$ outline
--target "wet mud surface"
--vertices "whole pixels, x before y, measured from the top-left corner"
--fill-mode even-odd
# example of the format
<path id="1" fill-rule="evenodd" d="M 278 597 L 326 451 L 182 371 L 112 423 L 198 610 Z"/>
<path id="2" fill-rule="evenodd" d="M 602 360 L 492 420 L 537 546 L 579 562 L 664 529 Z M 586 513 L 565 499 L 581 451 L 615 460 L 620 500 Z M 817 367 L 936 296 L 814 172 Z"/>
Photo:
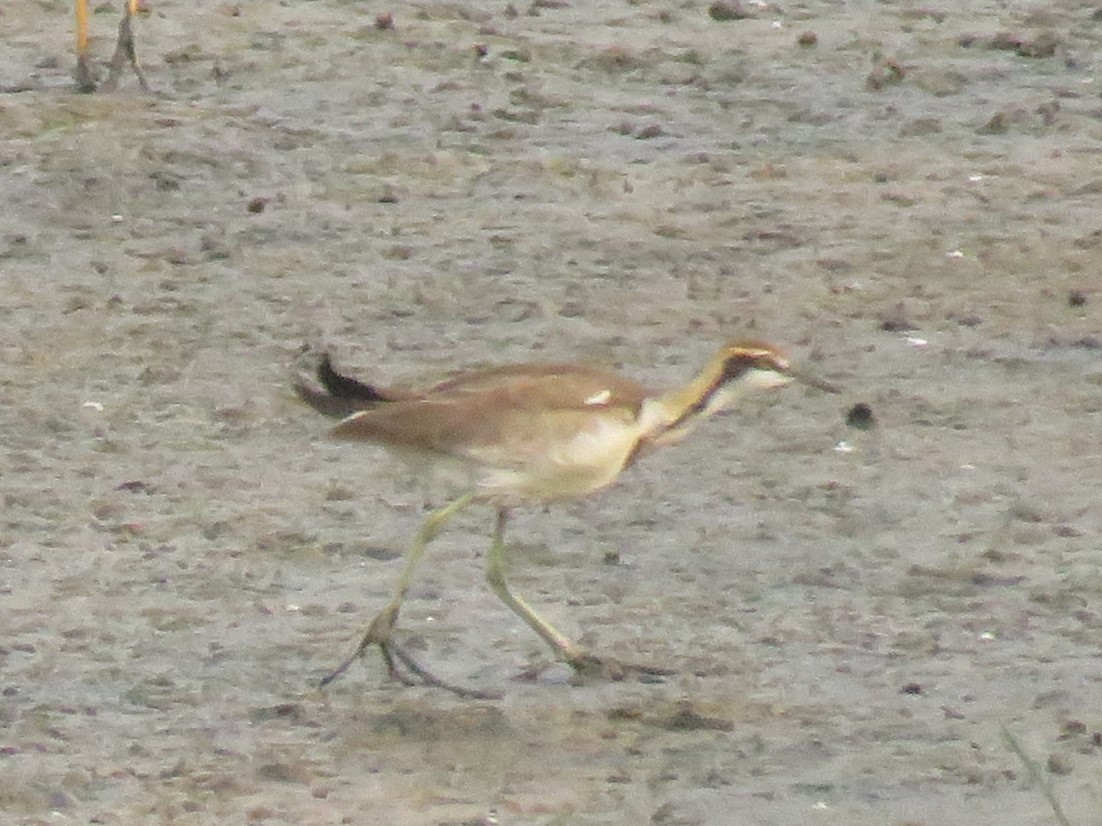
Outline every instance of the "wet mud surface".
<path id="1" fill-rule="evenodd" d="M 153 96 L 126 77 L 115 95 L 72 94 L 68 4 L 7 4 L 0 68 L 0 604 L 0 809 L 5 823 L 586 824 L 1051 824 L 1055 816 L 1003 731 L 1034 759 L 1073 823 L 1095 823 L 1102 804 L 1102 210 L 1101 20 L 1089 4 L 800 4 L 426 2 L 399 8 L 334 0 L 244 5 L 163 0 L 134 26 Z M 452 370 L 527 359 L 605 363 L 660 387 L 684 380 L 727 338 L 771 339 L 845 391 L 841 398 L 798 387 L 745 403 L 587 502 L 521 512 L 511 527 L 513 585 L 550 619 L 595 652 L 675 669 L 665 682 L 576 683 L 557 665 L 524 682 L 515 676 L 547 657 L 539 641 L 496 601 L 481 577 L 493 513 L 471 509 L 434 544 L 400 619 L 404 644 L 444 678 L 505 694 L 491 703 L 393 684 L 373 657 L 321 692 L 316 682 L 350 650 L 398 576 L 398 556 L 423 516 L 426 496 L 383 452 L 325 441 L 326 422 L 294 399 L 290 377 L 302 343 L 331 345 L 342 367 L 384 383 L 430 383 Z M 116 10 L 94 14 L 96 57 L 110 57 Z M 863 401 L 876 424 L 849 417 Z"/>

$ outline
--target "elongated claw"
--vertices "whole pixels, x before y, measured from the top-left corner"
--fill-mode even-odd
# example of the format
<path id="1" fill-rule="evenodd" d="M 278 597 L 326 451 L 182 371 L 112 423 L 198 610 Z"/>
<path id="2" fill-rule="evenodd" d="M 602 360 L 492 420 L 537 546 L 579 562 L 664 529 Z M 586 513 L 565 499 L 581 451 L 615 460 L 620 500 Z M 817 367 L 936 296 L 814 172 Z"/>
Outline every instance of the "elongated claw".
<path id="1" fill-rule="evenodd" d="M 420 664 L 402 648 L 390 640 L 380 641 L 366 640 L 354 653 L 343 661 L 319 682 L 319 687 L 324 688 L 344 673 L 357 660 L 361 658 L 368 647 L 378 645 L 387 667 L 389 676 L 404 685 L 411 686 L 419 685 L 441 689 L 465 698 L 480 699 L 501 699 L 502 693 L 464 687 L 438 678 Z"/>
<path id="2" fill-rule="evenodd" d="M 439 688 L 464 698 L 483 699 L 500 699 L 503 695 L 499 692 L 468 688 L 440 679 L 419 664 L 405 651 L 392 643 L 388 643 L 381 646 L 392 675 L 397 679 L 407 685 L 423 685 L 429 687 Z M 398 660 L 417 680 L 412 679 L 407 675 L 401 674 L 399 669 L 395 668 L 394 660 Z"/>
<path id="3" fill-rule="evenodd" d="M 574 681 L 579 683 L 591 680 L 608 680 L 615 682 L 634 680 L 644 683 L 661 683 L 665 678 L 676 674 L 674 670 L 643 664 L 625 663 L 614 659 L 600 658 L 588 653 L 577 653 L 565 660 L 574 672 Z M 550 661 L 545 661 L 525 669 L 515 676 L 516 680 L 528 682 L 532 681 L 554 664 Z"/>
<path id="4" fill-rule="evenodd" d="M 675 674 L 673 670 L 645 664 L 628 663 L 609 658 L 599 658 L 590 654 L 583 654 L 568 661 L 577 678 L 582 680 L 591 678 L 606 679 L 617 682 L 631 679 L 647 683 L 662 682 L 664 678 Z"/>

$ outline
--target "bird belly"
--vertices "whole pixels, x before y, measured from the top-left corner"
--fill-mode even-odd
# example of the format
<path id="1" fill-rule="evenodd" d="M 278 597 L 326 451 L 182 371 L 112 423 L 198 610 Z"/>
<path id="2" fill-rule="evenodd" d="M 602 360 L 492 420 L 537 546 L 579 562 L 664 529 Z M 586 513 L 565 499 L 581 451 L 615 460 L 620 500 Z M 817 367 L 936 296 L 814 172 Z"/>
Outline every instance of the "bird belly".
<path id="1" fill-rule="evenodd" d="M 619 476 L 638 439 L 637 429 L 622 422 L 599 419 L 584 430 L 573 432 L 569 437 L 541 447 L 534 445 L 524 461 L 513 464 L 486 467 L 477 487 L 490 496 L 500 496 L 525 500 L 547 500 L 582 496 L 609 485 Z"/>
<path id="2" fill-rule="evenodd" d="M 408 469 L 412 477 L 422 480 L 425 485 L 432 488 L 437 487 L 452 491 L 467 492 L 480 486 L 484 475 L 484 469 L 477 464 L 459 456 L 439 453 L 431 453 L 387 445 L 387 452 L 401 461 Z"/>

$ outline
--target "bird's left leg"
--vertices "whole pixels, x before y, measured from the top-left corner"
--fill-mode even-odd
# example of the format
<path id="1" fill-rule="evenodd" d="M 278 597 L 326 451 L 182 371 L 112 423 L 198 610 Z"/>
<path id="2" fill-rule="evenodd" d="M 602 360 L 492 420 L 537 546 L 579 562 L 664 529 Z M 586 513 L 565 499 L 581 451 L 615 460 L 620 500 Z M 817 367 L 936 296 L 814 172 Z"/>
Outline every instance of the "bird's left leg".
<path id="1" fill-rule="evenodd" d="M 101 87 L 104 92 L 112 91 L 116 88 L 124 67 L 128 63 L 134 72 L 143 91 L 149 93 L 150 89 L 137 59 L 133 34 L 132 21 L 135 15 L 143 9 L 144 0 L 125 0 L 123 17 L 119 25 L 115 51 L 110 62 L 108 76 Z"/>
<path id="2" fill-rule="evenodd" d="M 407 653 L 392 641 L 392 632 L 403 601 L 412 583 L 415 572 L 429 542 L 436 537 L 447 521 L 473 501 L 473 495 L 467 494 L 428 515 L 417 536 L 405 555 L 405 565 L 388 604 L 373 619 L 355 651 L 335 669 L 322 680 L 320 685 L 324 687 L 341 675 L 370 647 L 378 645 L 392 677 L 406 684 L 419 684 L 442 688 L 458 695 L 480 698 L 497 698 L 497 694 L 456 686 L 437 678 L 421 666 Z M 403 673 L 399 663 L 413 676 Z"/>

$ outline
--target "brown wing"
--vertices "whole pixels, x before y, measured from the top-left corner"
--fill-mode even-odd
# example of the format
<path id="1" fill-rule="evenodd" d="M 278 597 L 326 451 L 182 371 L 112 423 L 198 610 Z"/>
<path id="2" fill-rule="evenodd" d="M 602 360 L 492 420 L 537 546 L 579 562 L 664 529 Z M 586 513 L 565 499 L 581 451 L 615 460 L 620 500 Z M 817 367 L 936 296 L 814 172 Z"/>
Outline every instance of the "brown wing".
<path id="1" fill-rule="evenodd" d="M 544 392 L 534 387 L 537 383 L 567 406 L 572 398 L 575 404 L 583 404 L 595 394 L 607 390 L 617 404 L 638 406 L 651 392 L 638 382 L 607 370 L 568 363 L 536 363 L 499 366 L 465 373 L 438 383 L 424 393 L 425 397 L 443 393 L 460 392 L 464 393 L 494 390 L 511 386 L 524 387 L 526 392 Z"/>
<path id="2" fill-rule="evenodd" d="M 334 438 L 369 441 L 404 448 L 461 456 L 481 463 L 499 466 L 522 466 L 591 427 L 596 417 L 629 425 L 634 420 L 649 392 L 635 381 L 602 371 L 568 365 L 518 365 L 467 374 L 436 386 L 419 399 L 391 403 L 350 416 L 333 429 Z"/>

